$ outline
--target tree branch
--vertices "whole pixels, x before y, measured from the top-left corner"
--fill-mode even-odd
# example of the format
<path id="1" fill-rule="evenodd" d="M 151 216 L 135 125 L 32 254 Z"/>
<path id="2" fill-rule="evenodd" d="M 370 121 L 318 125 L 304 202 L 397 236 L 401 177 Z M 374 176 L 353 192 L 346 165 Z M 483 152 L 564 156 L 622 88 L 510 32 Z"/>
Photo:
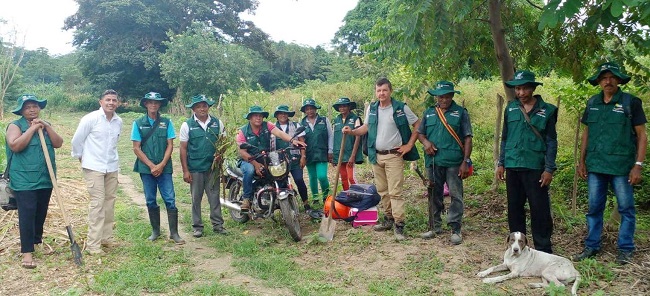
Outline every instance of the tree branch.
<path id="1" fill-rule="evenodd" d="M 526 2 L 530 4 L 532 6 L 540 10 L 543 10 L 543 7 L 539 7 L 539 6 L 533 3 L 529 0 L 526 0 Z"/>

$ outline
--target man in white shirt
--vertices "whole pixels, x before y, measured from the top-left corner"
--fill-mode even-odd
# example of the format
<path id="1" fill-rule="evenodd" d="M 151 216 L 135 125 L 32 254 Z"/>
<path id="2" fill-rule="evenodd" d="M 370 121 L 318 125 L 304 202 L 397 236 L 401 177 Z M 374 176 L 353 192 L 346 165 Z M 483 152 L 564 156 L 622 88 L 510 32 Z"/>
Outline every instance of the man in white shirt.
<path id="1" fill-rule="evenodd" d="M 355 129 L 344 127 L 342 133 L 357 136 L 368 134 L 367 142 L 368 146 L 368 160 L 372 164 L 375 184 L 381 197 L 381 206 L 384 212 L 384 222 L 373 227 L 374 231 L 386 231 L 391 229 L 395 226 L 394 235 L 397 242 L 406 239 L 404 234 L 405 220 L 405 201 L 402 195 L 404 179 L 404 161 L 413 161 L 419 159 L 418 150 L 414 147 L 418 133 L 410 130 L 411 125 L 416 132 L 421 121 L 405 103 L 392 98 L 392 85 L 387 78 L 380 78 L 375 84 L 375 95 L 377 99 L 367 108 L 365 122 L 362 126 Z"/>
<path id="2" fill-rule="evenodd" d="M 224 124 L 221 120 L 209 114 L 209 108 L 214 104 L 213 100 L 208 98 L 204 95 L 197 95 L 192 98 L 192 102 L 185 107 L 192 109 L 193 115 L 186 121 L 182 123 L 179 134 L 180 144 L 180 158 L 184 181 L 190 184 L 190 188 L 192 199 L 192 215 L 193 237 L 202 237 L 204 227 L 201 215 L 201 204 L 204 193 L 206 194 L 210 208 L 210 219 L 214 233 L 221 234 L 228 234 L 223 225 L 223 220 L 219 196 L 220 192 L 219 182 L 213 179 L 221 173 L 213 171 L 212 167 L 215 157 L 223 157 L 216 154 L 216 148 L 221 136 L 225 134 Z"/>
<path id="3" fill-rule="evenodd" d="M 87 243 L 87 251 L 91 254 L 99 254 L 103 253 L 101 246 L 112 246 L 112 240 L 114 224 L 114 210 L 118 180 L 118 170 L 119 164 L 118 159 L 117 144 L 122 125 L 122 120 L 115 111 L 119 103 L 117 92 L 113 90 L 106 90 L 100 97 L 99 103 L 101 108 L 86 115 L 82 118 L 72 140 L 72 156 L 80 160 L 90 198 L 89 209 L 89 221 Z"/>

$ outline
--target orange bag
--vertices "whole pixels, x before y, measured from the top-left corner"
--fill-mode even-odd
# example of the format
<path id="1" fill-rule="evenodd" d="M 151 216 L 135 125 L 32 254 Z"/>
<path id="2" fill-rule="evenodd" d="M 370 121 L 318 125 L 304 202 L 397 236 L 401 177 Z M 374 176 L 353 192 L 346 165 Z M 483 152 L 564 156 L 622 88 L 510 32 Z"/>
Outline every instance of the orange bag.
<path id="1" fill-rule="evenodd" d="M 335 204 L 332 218 L 335 219 L 345 219 L 350 217 L 350 212 L 351 208 L 335 200 L 334 203 Z M 325 217 L 329 216 L 330 209 L 333 196 L 329 195 L 331 196 L 328 196 L 324 204 L 324 210 L 323 210 Z"/>

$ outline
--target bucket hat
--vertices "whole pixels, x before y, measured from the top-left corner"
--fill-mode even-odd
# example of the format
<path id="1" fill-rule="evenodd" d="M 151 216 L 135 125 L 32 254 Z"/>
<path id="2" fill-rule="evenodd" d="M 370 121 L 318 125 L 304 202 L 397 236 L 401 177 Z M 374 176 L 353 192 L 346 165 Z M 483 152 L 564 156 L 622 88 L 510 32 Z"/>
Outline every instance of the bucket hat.
<path id="1" fill-rule="evenodd" d="M 347 105 L 350 107 L 350 110 L 356 109 L 357 107 L 357 103 L 353 101 L 346 97 L 342 97 L 338 99 L 336 103 L 333 104 L 333 108 L 338 112 L 340 106 Z"/>
<path id="2" fill-rule="evenodd" d="M 317 104 L 315 100 L 311 98 L 304 99 L 302 107 L 300 109 L 301 112 L 305 112 L 305 107 L 310 106 L 312 106 L 316 108 L 317 109 L 321 109 L 321 106 Z"/>
<path id="3" fill-rule="evenodd" d="M 515 86 L 519 86 L 527 84 L 531 84 L 536 86 L 539 85 L 543 85 L 543 83 L 535 81 L 535 75 L 533 72 L 525 70 L 518 70 L 520 71 L 516 71 L 512 80 L 505 82 L 506 86 L 510 88 L 514 88 Z"/>
<path id="4" fill-rule="evenodd" d="M 292 117 L 295 115 L 295 111 L 290 111 L 290 107 L 287 105 L 280 105 L 278 106 L 277 106 L 275 111 L 273 115 L 275 117 L 277 117 L 277 114 L 280 113 L 285 113 L 289 116 L 287 117 Z"/>
<path id="5" fill-rule="evenodd" d="M 244 117 L 245 119 L 249 119 L 250 115 L 255 114 L 262 114 L 264 118 L 267 118 L 269 114 L 269 112 L 264 111 L 262 107 L 258 106 L 254 106 L 250 107 L 248 112 Z"/>
<path id="6" fill-rule="evenodd" d="M 430 89 L 426 92 L 432 96 L 440 96 L 445 94 L 452 93 L 460 94 L 460 91 L 458 91 L 454 89 L 454 85 L 452 82 L 441 80 L 436 83 L 435 88 L 431 89 Z"/>
<path id="7" fill-rule="evenodd" d="M 156 92 L 149 92 L 143 96 L 140 101 L 140 106 L 144 108 L 146 108 L 145 104 L 146 100 L 150 100 L 159 101 L 161 102 L 161 107 L 165 107 L 168 103 L 168 99 L 164 98 L 162 98 L 160 94 Z"/>
<path id="8" fill-rule="evenodd" d="M 47 100 L 46 99 L 40 100 L 34 95 L 28 94 L 23 94 L 17 98 L 17 107 L 11 112 L 17 115 L 21 115 L 21 111 L 25 102 L 29 101 L 33 101 L 37 103 L 39 105 L 40 109 L 44 109 L 45 108 L 47 104 Z"/>
<path id="9" fill-rule="evenodd" d="M 197 104 L 203 102 L 207 103 L 208 106 L 212 106 L 215 102 L 210 98 L 207 97 L 207 96 L 200 94 L 193 97 L 192 96 L 192 100 L 190 104 L 185 105 L 186 108 L 192 108 Z"/>
<path id="10" fill-rule="evenodd" d="M 617 63 L 613 62 L 607 62 L 598 66 L 597 71 L 594 75 L 587 79 L 590 84 L 594 86 L 598 85 L 598 80 L 599 76 L 605 72 L 611 72 L 612 74 L 620 79 L 620 84 L 623 85 L 630 81 L 631 77 L 623 73 L 620 67 Z"/>

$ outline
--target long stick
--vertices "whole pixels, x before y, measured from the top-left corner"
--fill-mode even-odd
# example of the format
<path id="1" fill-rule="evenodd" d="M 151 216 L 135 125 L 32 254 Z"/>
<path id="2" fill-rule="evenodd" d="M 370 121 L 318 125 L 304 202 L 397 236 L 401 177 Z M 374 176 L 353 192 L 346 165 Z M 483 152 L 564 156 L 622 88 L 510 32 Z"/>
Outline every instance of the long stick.
<path id="1" fill-rule="evenodd" d="M 82 265 L 81 256 L 81 252 L 79 247 L 75 241 L 74 237 L 64 204 L 61 200 L 61 196 L 58 187 L 58 183 L 55 175 L 53 169 L 49 153 L 42 129 L 38 129 L 39 136 L 46 163 L 53 187 L 55 194 L 55 199 L 62 213 L 67 232 L 71 243 L 71 249 L 73 253 L 73 259 L 77 265 Z"/>

